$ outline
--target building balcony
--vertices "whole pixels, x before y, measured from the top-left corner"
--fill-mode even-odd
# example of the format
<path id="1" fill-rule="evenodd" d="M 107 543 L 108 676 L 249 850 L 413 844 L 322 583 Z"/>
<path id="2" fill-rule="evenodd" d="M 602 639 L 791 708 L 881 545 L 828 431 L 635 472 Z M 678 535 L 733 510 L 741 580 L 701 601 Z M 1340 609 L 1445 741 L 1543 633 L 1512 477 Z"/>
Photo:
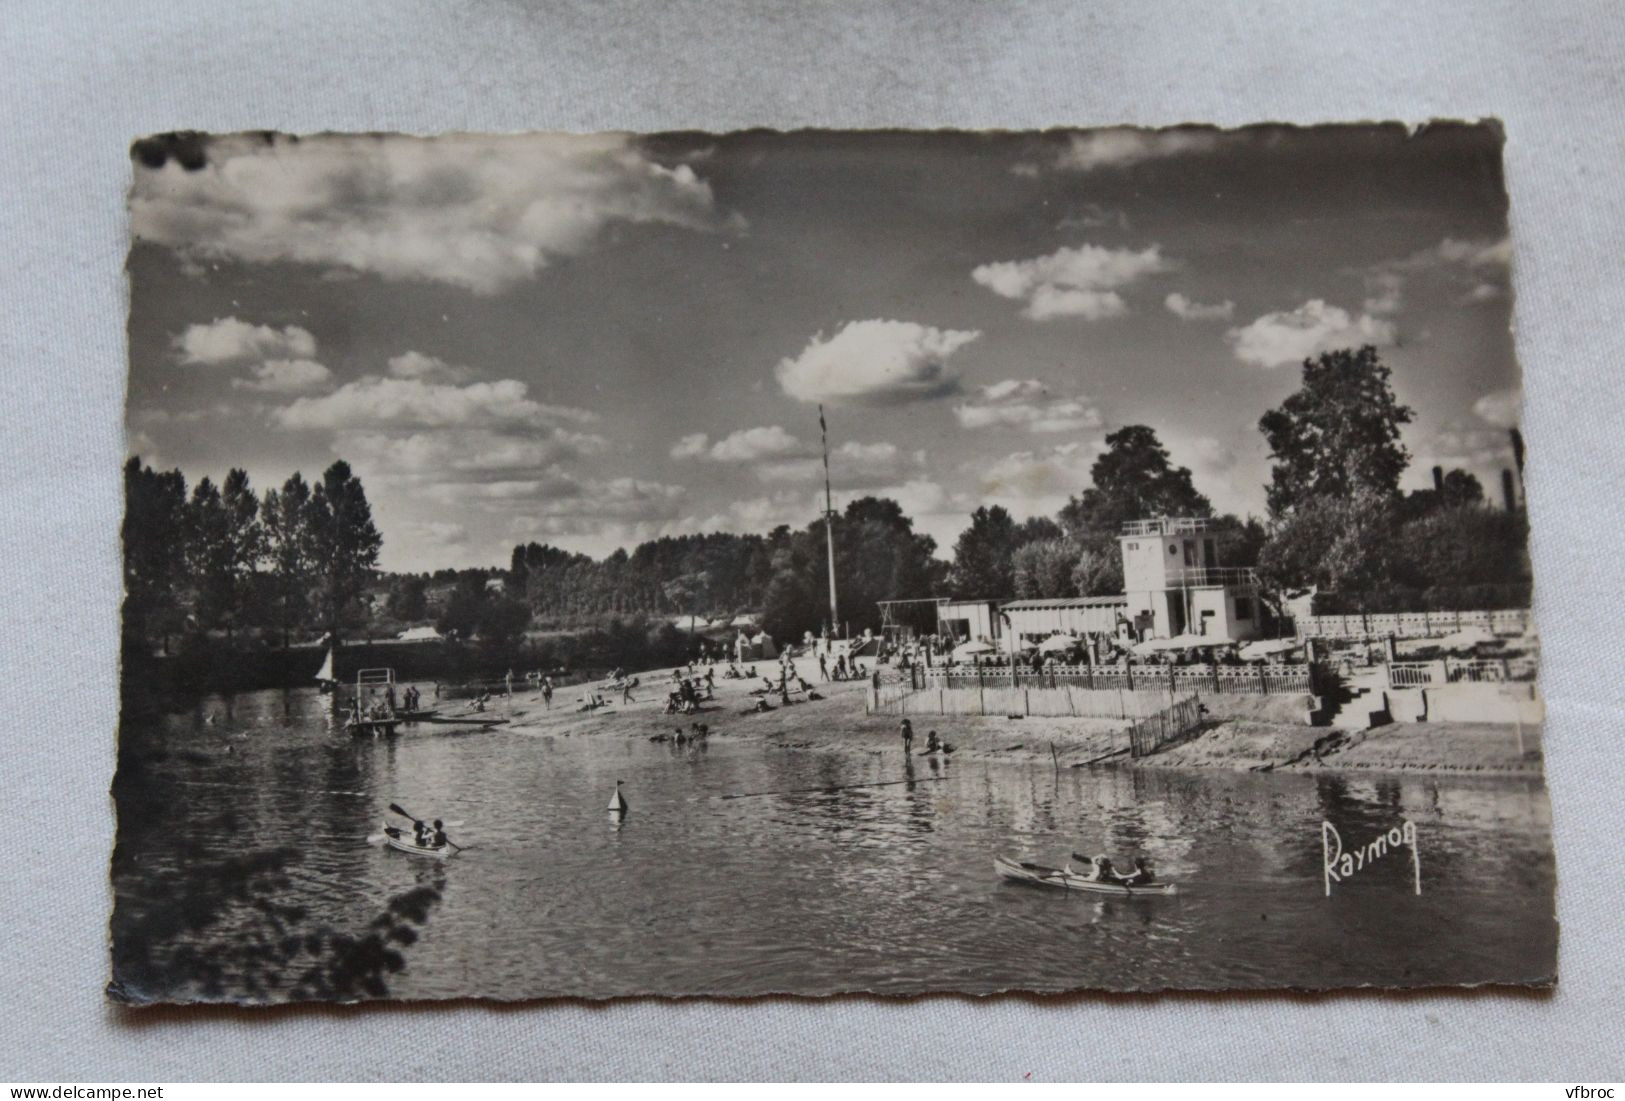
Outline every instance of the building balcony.
<path id="1" fill-rule="evenodd" d="M 1190 517 L 1182 518 L 1160 517 L 1125 522 L 1120 535 L 1125 536 L 1146 536 L 1188 534 L 1204 532 L 1212 529 L 1213 521 L 1206 518 Z"/>
<path id="2" fill-rule="evenodd" d="M 1259 583 L 1255 571 L 1246 567 L 1195 567 L 1169 570 L 1165 576 L 1169 588 L 1241 588 L 1256 589 Z"/>

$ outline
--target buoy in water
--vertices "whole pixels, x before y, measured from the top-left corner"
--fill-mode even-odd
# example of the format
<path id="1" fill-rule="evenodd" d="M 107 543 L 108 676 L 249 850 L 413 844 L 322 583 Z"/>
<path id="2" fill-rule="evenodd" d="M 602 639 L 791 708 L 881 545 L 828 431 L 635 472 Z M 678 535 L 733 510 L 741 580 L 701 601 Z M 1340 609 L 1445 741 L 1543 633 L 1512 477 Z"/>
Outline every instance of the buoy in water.
<path id="1" fill-rule="evenodd" d="M 628 810 L 628 804 L 621 791 L 624 781 L 617 781 L 616 786 L 608 806 L 609 813 L 617 815 L 625 815 Z"/>

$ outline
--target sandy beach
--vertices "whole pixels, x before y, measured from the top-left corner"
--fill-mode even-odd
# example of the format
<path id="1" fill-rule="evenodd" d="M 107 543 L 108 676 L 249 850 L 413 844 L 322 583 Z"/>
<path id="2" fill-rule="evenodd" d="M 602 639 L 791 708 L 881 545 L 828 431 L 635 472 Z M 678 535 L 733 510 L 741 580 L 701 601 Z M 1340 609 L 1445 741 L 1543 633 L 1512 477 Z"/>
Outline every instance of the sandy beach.
<path id="1" fill-rule="evenodd" d="M 1523 776 L 1541 775 L 1541 729 L 1532 724 L 1394 723 L 1362 732 L 1225 715 L 1217 708 L 1213 722 L 1193 739 L 1139 760 L 1130 758 L 1125 723 L 1114 719 L 945 715 L 915 717 L 913 753 L 921 754 L 929 731 L 935 729 L 959 758 L 1051 762 L 1062 767 L 1088 767 L 1270 771 L 1333 770 Z M 704 722 L 715 739 L 754 739 L 769 748 L 901 757 L 898 716 L 865 713 L 866 681 L 820 682 L 815 661 L 803 657 L 795 664 L 823 699 L 796 694 L 788 706 L 769 694 L 770 713 L 753 711 L 763 679 L 717 679 L 714 693 L 697 716 L 667 715 L 664 710 L 671 669 L 637 672 L 631 702 L 623 702 L 620 691 L 599 690 L 609 706 L 584 712 L 580 701 L 589 685 L 557 689 L 549 709 L 538 690 L 516 683 L 512 704 L 497 703 L 490 716 L 508 716 L 507 730 L 517 736 L 659 738 Z M 442 704 L 443 718 L 473 717 L 469 702 Z M 776 661 L 756 663 L 758 673 L 777 672 Z"/>

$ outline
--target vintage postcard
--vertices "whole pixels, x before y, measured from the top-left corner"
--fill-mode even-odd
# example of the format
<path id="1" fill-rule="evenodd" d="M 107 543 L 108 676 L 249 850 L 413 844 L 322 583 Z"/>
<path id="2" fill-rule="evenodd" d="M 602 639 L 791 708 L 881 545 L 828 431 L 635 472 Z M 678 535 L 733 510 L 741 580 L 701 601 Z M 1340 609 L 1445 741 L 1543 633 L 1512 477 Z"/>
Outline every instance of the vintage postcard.
<path id="1" fill-rule="evenodd" d="M 124 1003 L 878 993 L 1312 989 L 1554 983 L 1557 935 L 1511 307 L 1502 130 L 1494 122 L 1235 129 L 480 135 L 161 134 L 132 146 L 126 566 L 109 997 Z"/>

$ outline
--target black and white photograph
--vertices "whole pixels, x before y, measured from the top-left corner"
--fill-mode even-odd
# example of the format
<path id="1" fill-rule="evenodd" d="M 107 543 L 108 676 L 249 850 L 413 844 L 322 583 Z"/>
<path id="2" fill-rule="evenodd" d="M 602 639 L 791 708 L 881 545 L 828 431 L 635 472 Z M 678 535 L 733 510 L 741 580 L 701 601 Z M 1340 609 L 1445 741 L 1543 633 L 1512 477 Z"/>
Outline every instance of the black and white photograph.
<path id="1" fill-rule="evenodd" d="M 162 133 L 132 143 L 123 576 L 108 999 L 128 1004 L 554 999 L 1542 987 L 1556 983 L 1558 932 L 1510 273 L 1515 257 L 1498 122 L 1300 126 L 616 133 Z"/>

